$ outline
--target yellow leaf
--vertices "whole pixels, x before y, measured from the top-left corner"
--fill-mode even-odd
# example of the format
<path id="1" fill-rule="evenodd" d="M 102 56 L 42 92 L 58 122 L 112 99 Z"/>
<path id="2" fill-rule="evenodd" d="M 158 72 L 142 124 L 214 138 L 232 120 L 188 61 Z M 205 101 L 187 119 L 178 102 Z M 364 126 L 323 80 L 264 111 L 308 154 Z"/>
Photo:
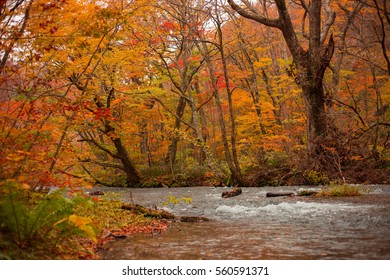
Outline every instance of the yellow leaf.
<path id="1" fill-rule="evenodd" d="M 53 226 L 57 226 L 57 225 L 62 223 L 66 221 L 68 221 L 68 217 L 63 219 L 62 219 L 56 222 Z"/>
<path id="2" fill-rule="evenodd" d="M 31 186 L 25 183 L 23 183 L 22 186 L 22 188 L 27 190 L 31 188 Z"/>
<path id="3" fill-rule="evenodd" d="M 97 240 L 96 235 L 92 227 L 93 226 L 87 225 L 80 225 L 79 228 L 80 229 L 84 231 L 96 244 L 97 242 Z"/>
<path id="4" fill-rule="evenodd" d="M 6 159 L 11 161 L 18 162 L 23 160 L 24 158 L 24 156 L 23 155 L 17 156 L 19 155 L 11 155 L 7 157 L 6 158 Z"/>
<path id="5" fill-rule="evenodd" d="M 90 239 L 91 238 L 96 244 L 97 242 L 96 234 L 91 224 L 92 223 L 91 219 L 73 214 L 68 217 L 61 220 L 55 223 L 54 226 L 55 226 L 65 221 L 67 221 L 71 222 L 75 226 L 86 233 Z"/>
<path id="6" fill-rule="evenodd" d="M 86 225 L 91 223 L 92 221 L 88 218 L 87 218 L 73 214 L 69 216 L 68 220 L 74 224 L 79 227 L 80 226 Z"/>

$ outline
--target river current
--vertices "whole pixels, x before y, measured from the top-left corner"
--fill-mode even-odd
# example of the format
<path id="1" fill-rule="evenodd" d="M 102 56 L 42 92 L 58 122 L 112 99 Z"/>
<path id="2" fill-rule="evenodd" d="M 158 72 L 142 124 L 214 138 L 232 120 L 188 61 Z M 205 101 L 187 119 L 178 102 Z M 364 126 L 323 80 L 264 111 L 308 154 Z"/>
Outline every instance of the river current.
<path id="1" fill-rule="evenodd" d="M 267 192 L 310 190 L 316 188 L 290 187 L 244 188 L 240 196 L 222 199 L 221 194 L 228 189 L 209 187 L 142 189 L 118 189 L 112 188 L 103 190 L 119 193 L 123 200 L 151 207 L 162 208 L 178 216 L 201 216 L 209 218 L 209 222 L 190 223 L 174 222 L 168 230 L 160 234 L 148 235 L 140 234 L 110 243 L 110 250 L 105 253 L 104 259 L 267 259 L 390 259 L 390 186 L 367 186 L 369 194 L 357 197 L 333 198 L 301 197 L 266 197 Z M 175 200 L 181 201 L 175 204 Z"/>

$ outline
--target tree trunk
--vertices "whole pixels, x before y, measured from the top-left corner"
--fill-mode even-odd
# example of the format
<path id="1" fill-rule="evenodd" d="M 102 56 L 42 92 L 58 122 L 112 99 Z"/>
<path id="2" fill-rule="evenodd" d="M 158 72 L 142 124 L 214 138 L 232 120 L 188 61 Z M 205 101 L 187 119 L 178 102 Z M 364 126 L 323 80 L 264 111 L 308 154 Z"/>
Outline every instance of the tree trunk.
<path id="1" fill-rule="evenodd" d="M 317 51 L 313 51 L 311 55 L 309 55 L 306 65 L 306 69 L 303 69 L 305 74 L 301 76 L 302 91 L 306 102 L 307 127 L 308 133 L 308 148 L 309 156 L 317 157 L 321 152 L 321 140 L 326 136 L 327 130 L 327 121 L 326 123 L 327 116 L 325 110 L 325 96 L 323 86 L 323 81 L 326 68 L 328 67 L 334 51 L 334 44 L 333 35 L 331 35 L 328 43 L 323 53 L 317 55 Z M 301 62 L 301 66 L 306 64 Z"/>
<path id="2" fill-rule="evenodd" d="M 227 137 L 227 132 L 226 125 L 223 114 L 222 106 L 219 94 L 215 72 L 210 56 L 208 47 L 206 42 L 202 41 L 200 45 L 198 45 L 199 50 L 202 54 L 205 60 L 210 75 L 210 79 L 216 106 L 217 108 L 218 119 L 221 131 L 222 136 L 222 140 L 224 148 L 226 162 L 231 173 L 231 177 L 240 185 L 244 183 L 240 172 L 237 170 L 230 152 L 229 143 Z"/>
<path id="3" fill-rule="evenodd" d="M 181 119 L 184 113 L 185 108 L 186 104 L 186 100 L 184 97 L 180 97 L 178 107 L 177 105 L 176 114 L 176 118 L 175 123 L 174 130 L 171 142 L 168 149 L 168 153 L 166 157 L 166 162 L 171 164 L 172 165 L 176 162 L 177 147 L 180 137 L 176 135 L 176 131 L 180 129 Z"/>
<path id="4" fill-rule="evenodd" d="M 209 132 L 207 126 L 207 120 L 206 115 L 204 111 L 203 107 L 202 107 L 197 110 L 199 110 L 199 114 L 201 125 L 202 137 L 205 144 L 207 143 L 209 136 Z M 201 149 L 200 152 L 200 164 L 202 165 L 206 159 L 207 157 L 207 153 L 206 149 Z M 196 81 L 194 88 L 197 95 L 200 95 L 201 93 L 200 87 L 198 81 Z"/>
<path id="5" fill-rule="evenodd" d="M 147 121 L 146 119 L 142 119 L 142 121 L 140 125 L 139 126 L 140 146 L 140 153 L 147 156 L 148 166 L 151 167 L 152 165 L 152 159 L 151 152 L 149 146 L 149 137 L 147 127 Z"/>
<path id="6" fill-rule="evenodd" d="M 241 174 L 241 170 L 238 159 L 237 153 L 235 120 L 235 116 L 233 106 L 232 95 L 232 91 L 230 87 L 229 74 L 228 76 L 227 63 L 226 58 L 224 50 L 223 41 L 221 22 L 218 16 L 218 10 L 216 12 L 216 16 L 215 20 L 217 27 L 219 50 L 221 57 L 222 64 L 223 68 L 223 72 L 226 86 L 226 90 L 228 98 L 229 113 L 230 125 L 230 134 L 232 157 L 235 168 L 235 171 L 240 179 L 240 181 L 242 176 Z M 260 109 L 260 107 L 257 108 Z M 217 10 L 217 6 L 216 9 Z"/>
<path id="7" fill-rule="evenodd" d="M 126 179 L 127 187 L 133 187 L 140 183 L 141 179 L 139 174 L 129 156 L 127 151 L 122 142 L 120 138 L 113 138 L 112 141 L 117 150 L 117 151 L 116 155 L 120 160 L 122 164 L 124 169 L 123 169 L 126 174 Z"/>
<path id="8" fill-rule="evenodd" d="M 191 110 L 192 114 L 192 123 L 194 127 L 196 136 L 196 147 L 194 147 L 194 151 L 195 150 L 199 148 L 200 152 L 200 159 L 199 161 L 202 166 L 204 160 L 206 160 L 207 151 L 206 148 L 205 140 L 202 133 L 201 127 L 200 116 L 198 108 L 196 107 L 195 100 L 192 94 L 191 89 L 190 87 L 188 90 L 188 94 L 189 106 Z M 204 155 L 204 159 L 202 158 Z"/>
<path id="9" fill-rule="evenodd" d="M 302 88 L 306 104 L 307 125 L 308 145 L 308 151 L 310 156 L 316 156 L 321 152 L 320 147 L 320 141 L 322 137 L 325 137 L 327 126 L 326 122 L 325 105 L 325 100 L 324 91 L 322 87 L 317 87 L 314 81 L 308 81 Z"/>

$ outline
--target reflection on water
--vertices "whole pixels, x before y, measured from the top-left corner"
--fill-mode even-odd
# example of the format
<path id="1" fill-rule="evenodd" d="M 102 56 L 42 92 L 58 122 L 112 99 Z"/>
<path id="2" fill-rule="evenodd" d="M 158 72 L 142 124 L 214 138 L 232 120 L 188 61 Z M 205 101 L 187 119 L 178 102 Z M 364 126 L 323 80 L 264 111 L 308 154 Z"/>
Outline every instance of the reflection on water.
<path id="1" fill-rule="evenodd" d="M 287 188 L 245 188 L 241 196 L 222 200 L 221 193 L 225 190 L 207 187 L 170 189 L 136 189 L 129 195 L 129 190 L 113 189 L 123 194 L 123 198 L 147 206 L 162 206 L 162 202 L 167 200 L 167 196 L 184 197 L 192 197 L 192 204 L 183 203 L 164 207 L 178 216 L 206 216 L 213 221 L 192 224 L 175 222 L 169 230 L 157 236 L 136 235 L 123 240 L 112 243 L 112 248 L 105 255 L 105 259 L 390 259 L 390 186 L 371 186 L 372 193 L 368 196 L 345 198 L 319 198 L 287 197 L 265 198 L 266 191 L 281 191 Z"/>

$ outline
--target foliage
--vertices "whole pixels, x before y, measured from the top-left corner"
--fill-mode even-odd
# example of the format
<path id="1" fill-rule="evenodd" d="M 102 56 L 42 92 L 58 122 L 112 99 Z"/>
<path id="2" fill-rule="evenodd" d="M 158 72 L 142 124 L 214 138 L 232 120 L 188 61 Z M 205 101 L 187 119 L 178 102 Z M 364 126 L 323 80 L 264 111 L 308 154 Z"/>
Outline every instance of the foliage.
<path id="1" fill-rule="evenodd" d="M 171 195 L 166 197 L 167 199 L 162 202 L 162 206 L 166 206 L 170 205 L 174 206 L 182 202 L 187 204 L 191 204 L 192 202 L 192 198 L 190 197 L 183 197 L 180 199 L 176 198 L 178 197 L 172 196 Z"/>
<path id="2" fill-rule="evenodd" d="M 287 49 L 283 34 L 273 28 L 236 16 L 225 2 L 217 0 L 203 3 L 187 0 L 177 5 L 176 1 L 132 1 L 125 4 L 120 1 L 56 1 L 48 3 L 40 0 L 36 1 L 3 1 L 0 16 L 1 51 L 0 60 L 0 178 L 28 183 L 33 189 L 98 184 L 112 186 L 173 186 L 177 187 L 226 182 L 233 177 L 241 177 L 240 183 L 254 186 L 288 184 L 327 184 L 330 180 L 360 183 L 389 183 L 389 167 L 390 87 L 388 55 L 389 26 L 385 24 L 384 8 L 366 5 L 359 1 L 325 1 L 319 14 L 322 23 L 332 31 L 336 48 L 330 63 L 332 71 L 326 70 L 321 80 L 325 100 L 324 135 L 315 139 L 319 148 L 313 156 L 308 157 L 308 144 L 313 141 L 308 135 L 308 106 L 299 79 L 304 76 L 305 65 L 313 66 L 317 64 L 303 63 L 300 67 Z M 307 42 L 311 33 L 303 2 L 297 1 L 286 7 L 291 15 L 291 27 L 303 52 L 311 48 Z M 252 8 L 271 18 L 278 18 L 278 6 L 266 1 L 261 5 Z M 329 40 L 330 34 L 322 42 L 317 55 L 302 56 L 319 60 Z M 328 64 L 325 58 L 317 63 Z"/>
<path id="3" fill-rule="evenodd" d="M 44 229 L 52 227 L 54 223 L 64 216 L 70 214 L 72 209 L 72 202 L 64 197 L 61 191 L 56 191 L 48 195 L 43 199 L 37 201 L 36 205 L 27 205 L 26 196 L 20 188 L 15 182 L 5 182 L 2 186 L 2 194 L 3 196 L 1 205 L 5 226 L 18 246 L 23 247 L 24 244 L 29 244 L 38 238 L 42 238 L 47 233 Z"/>
<path id="4" fill-rule="evenodd" d="M 329 183 L 329 179 L 328 179 L 327 175 L 322 172 L 318 171 L 310 170 L 305 174 L 305 178 L 307 182 L 307 184 L 312 185 L 325 185 Z"/>
<path id="5" fill-rule="evenodd" d="M 114 194 L 108 193 L 102 198 L 95 199 L 93 203 L 93 207 L 80 207 L 77 212 L 79 215 L 84 216 L 90 217 L 98 231 L 102 231 L 105 229 L 119 229 L 126 225 L 139 225 L 147 223 L 148 219 L 130 212 L 127 212 L 121 208 L 123 202 Z"/>
<path id="6" fill-rule="evenodd" d="M 95 242 L 97 242 L 96 234 L 94 228 L 93 228 L 91 219 L 80 216 L 73 214 L 72 215 L 57 222 L 53 225 L 55 226 L 59 225 L 64 222 L 67 222 L 79 229 L 87 234 L 87 236 L 93 240 Z"/>
<path id="7" fill-rule="evenodd" d="M 206 185 L 210 185 L 217 180 L 217 176 L 208 166 L 202 165 L 200 166 L 198 162 L 191 155 L 186 158 L 185 164 L 176 164 L 172 166 L 172 170 L 166 166 L 160 166 L 158 165 L 142 169 L 141 172 L 145 181 L 137 186 L 143 188 L 157 187 L 167 187 L 167 188 L 199 186 Z M 225 180 L 225 178 L 218 178 L 221 180 Z"/>

